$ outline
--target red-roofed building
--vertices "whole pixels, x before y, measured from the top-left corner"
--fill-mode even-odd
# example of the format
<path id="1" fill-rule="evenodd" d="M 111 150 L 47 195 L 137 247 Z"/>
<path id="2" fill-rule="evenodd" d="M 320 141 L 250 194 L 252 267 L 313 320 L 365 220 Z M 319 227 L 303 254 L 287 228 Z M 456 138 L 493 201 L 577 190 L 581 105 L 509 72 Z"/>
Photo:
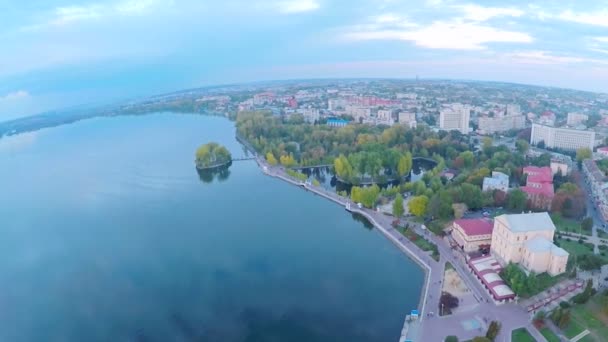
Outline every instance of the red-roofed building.
<path id="1" fill-rule="evenodd" d="M 480 218 L 478 219 L 458 219 L 453 222 L 452 227 L 452 236 L 460 248 L 467 253 L 479 251 L 480 249 L 489 247 L 492 239 L 493 224 L 492 220 Z"/>
<path id="2" fill-rule="evenodd" d="M 604 146 L 606 147 L 601 147 L 597 148 L 596 152 L 604 158 L 608 157 L 608 146 Z"/>
<path id="3" fill-rule="evenodd" d="M 527 194 L 527 197 L 531 207 L 538 209 L 550 210 L 551 206 L 554 197 L 553 174 L 550 167 L 544 167 L 528 166 L 523 168 L 523 172 L 527 177 L 526 185 L 520 189 Z"/>

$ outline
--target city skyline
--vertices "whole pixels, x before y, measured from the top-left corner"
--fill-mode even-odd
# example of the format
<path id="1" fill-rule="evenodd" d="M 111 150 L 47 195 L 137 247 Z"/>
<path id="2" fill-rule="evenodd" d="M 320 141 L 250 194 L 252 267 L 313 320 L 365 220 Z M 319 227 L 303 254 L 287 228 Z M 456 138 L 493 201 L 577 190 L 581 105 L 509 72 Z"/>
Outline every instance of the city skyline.
<path id="1" fill-rule="evenodd" d="M 604 5 L 585 2 L 569 5 L 540 1 L 531 4 L 514 2 L 426 1 L 409 2 L 391 1 L 372 2 L 354 1 L 347 7 L 337 1 L 323 0 L 261 1 L 250 3 L 234 0 L 219 3 L 169 0 L 62 1 L 3 4 L 0 41 L 8 52 L 0 56 L 0 121 L 46 110 L 85 103 L 106 102 L 127 97 L 141 96 L 198 86 L 282 79 L 384 77 L 462 79 L 509 82 L 607 92 L 605 81 L 608 77 L 608 12 Z"/>

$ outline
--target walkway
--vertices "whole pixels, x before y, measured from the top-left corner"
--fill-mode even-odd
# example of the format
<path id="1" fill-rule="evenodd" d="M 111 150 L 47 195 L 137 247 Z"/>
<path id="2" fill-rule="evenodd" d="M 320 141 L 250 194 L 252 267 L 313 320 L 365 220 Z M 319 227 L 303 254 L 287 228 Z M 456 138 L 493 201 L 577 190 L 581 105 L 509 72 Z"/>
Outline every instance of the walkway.
<path id="1" fill-rule="evenodd" d="M 431 257 L 430 252 L 423 251 L 412 242 L 392 227 L 393 217 L 365 208 L 359 208 L 348 199 L 318 187 L 294 179 L 287 175 L 282 168 L 270 166 L 262 158 L 256 158 L 257 163 L 267 175 L 281 179 L 289 183 L 303 188 L 345 207 L 350 202 L 350 211 L 364 216 L 383 234 L 400 249 L 408 255 L 426 271 L 426 277 L 420 304 L 420 319 L 413 329 L 403 329 L 408 332 L 407 338 L 413 341 L 442 341 L 447 335 L 455 335 L 462 339 L 468 339 L 484 334 L 490 321 L 495 320 L 501 322 L 502 328 L 496 341 L 505 342 L 510 341 L 511 331 L 517 328 L 526 327 L 538 341 L 545 341 L 544 337 L 530 324 L 530 317 L 521 306 L 513 303 L 498 306 L 494 304 L 490 294 L 466 267 L 466 263 L 463 256 L 451 248 L 445 240 L 422 228 L 420 224 L 408 221 L 413 230 L 435 244 L 440 254 L 440 260 L 436 261 Z M 473 295 L 477 302 L 452 315 L 440 317 L 437 313 L 441 294 L 443 276 L 446 262 L 451 263 Z M 404 341 L 407 336 L 401 336 L 399 341 Z M 404 308 L 409 314 L 409 308 Z"/>

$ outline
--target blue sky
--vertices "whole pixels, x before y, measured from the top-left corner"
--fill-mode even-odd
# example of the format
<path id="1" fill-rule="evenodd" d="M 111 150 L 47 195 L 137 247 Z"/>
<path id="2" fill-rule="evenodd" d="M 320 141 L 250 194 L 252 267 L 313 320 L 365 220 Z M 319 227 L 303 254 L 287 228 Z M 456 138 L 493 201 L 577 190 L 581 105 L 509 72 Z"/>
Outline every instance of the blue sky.
<path id="1" fill-rule="evenodd" d="M 120 0 L 103 1 L 76 0 L 0 0 L 0 107 L 0 121 L 41 111 L 86 103 L 96 103 L 205 85 L 279 79 L 334 77 L 415 77 L 471 79 L 527 83 L 608 92 L 608 1 L 581 1 L 571 2 L 546 1 L 524 2 L 515 1 L 383 0 Z"/>

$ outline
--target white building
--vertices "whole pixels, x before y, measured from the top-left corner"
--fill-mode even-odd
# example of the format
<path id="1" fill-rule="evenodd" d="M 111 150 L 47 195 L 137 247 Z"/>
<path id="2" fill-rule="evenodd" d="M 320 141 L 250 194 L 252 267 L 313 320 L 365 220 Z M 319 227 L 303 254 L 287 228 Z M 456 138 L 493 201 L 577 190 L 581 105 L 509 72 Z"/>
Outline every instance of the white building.
<path id="1" fill-rule="evenodd" d="M 493 117 L 480 117 L 478 121 L 479 131 L 482 134 L 492 134 L 497 132 L 501 132 L 508 131 L 514 129 L 523 129 L 525 126 L 525 119 L 524 115 L 518 114 L 520 115 L 497 115 Z"/>
<path id="2" fill-rule="evenodd" d="M 400 124 L 404 124 L 409 126 L 411 128 L 415 128 L 417 124 L 416 121 L 416 114 L 412 112 L 407 112 L 401 111 L 403 112 L 399 112 L 399 115 L 398 120 Z"/>
<path id="3" fill-rule="evenodd" d="M 567 114 L 567 125 L 572 126 L 574 126 L 586 123 L 588 119 L 588 115 L 574 112 L 572 112 Z"/>
<path id="4" fill-rule="evenodd" d="M 564 176 L 568 175 L 570 171 L 569 164 L 565 161 L 562 160 L 552 159 L 550 163 L 550 167 L 552 172 L 553 177 L 554 176 L 559 172 L 563 176 Z"/>
<path id="5" fill-rule="evenodd" d="M 539 274 L 546 272 L 552 276 L 565 272 L 569 253 L 552 243 L 556 229 L 547 212 L 523 214 L 502 215 L 495 217 L 492 235 L 491 250 L 492 255 L 503 265 L 510 263 L 520 264 L 525 270 Z"/>
<path id="6" fill-rule="evenodd" d="M 368 118 L 371 116 L 371 110 L 369 107 L 365 107 L 349 105 L 345 107 L 346 113 L 346 114 L 351 116 L 357 121 Z"/>
<path id="7" fill-rule="evenodd" d="M 391 110 L 378 110 L 377 115 L 377 119 L 379 124 L 393 125 L 394 121 Z"/>
<path id="8" fill-rule="evenodd" d="M 336 99 L 329 99 L 328 102 L 328 110 L 332 111 L 344 109 L 346 107 L 347 103 L 346 99 L 338 98 Z"/>
<path id="9" fill-rule="evenodd" d="M 319 121 L 320 115 L 319 111 L 318 109 L 310 108 L 304 108 L 306 109 L 301 109 L 297 111 L 302 114 L 304 118 L 307 123 L 313 124 L 318 121 Z"/>
<path id="10" fill-rule="evenodd" d="M 576 150 L 580 148 L 588 148 L 593 151 L 595 140 L 595 132 L 587 130 L 581 130 L 565 128 L 559 128 L 533 123 L 532 128 L 530 142 L 532 145 L 536 145 L 542 141 L 549 148 L 558 148 L 568 150 Z"/>
<path id="11" fill-rule="evenodd" d="M 440 115 L 439 126 L 441 130 L 445 130 L 449 131 L 453 130 L 457 130 L 464 134 L 468 134 L 469 132 L 470 106 L 458 103 L 454 103 L 444 108 L 440 111 Z"/>
<path id="12" fill-rule="evenodd" d="M 502 191 L 506 193 L 509 187 L 509 176 L 501 172 L 493 171 L 491 177 L 484 177 L 482 191 L 489 191 L 498 190 Z"/>

